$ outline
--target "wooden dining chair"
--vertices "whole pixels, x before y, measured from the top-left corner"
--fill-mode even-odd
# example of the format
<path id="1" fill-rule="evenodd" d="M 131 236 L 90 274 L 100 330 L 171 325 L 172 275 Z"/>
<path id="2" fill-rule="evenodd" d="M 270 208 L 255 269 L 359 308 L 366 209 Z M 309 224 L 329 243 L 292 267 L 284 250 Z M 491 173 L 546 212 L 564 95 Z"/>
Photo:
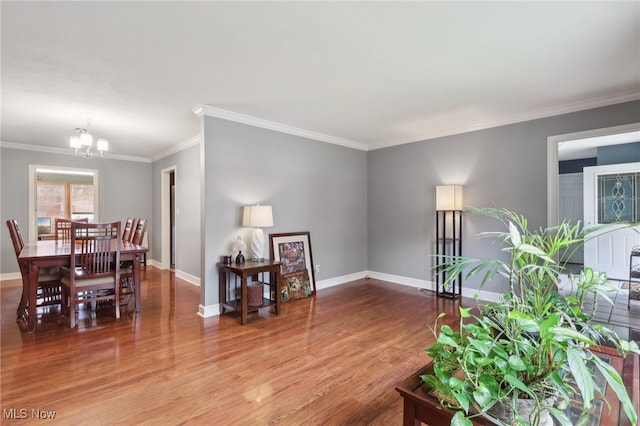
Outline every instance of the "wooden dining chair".
<path id="1" fill-rule="evenodd" d="M 120 318 L 120 306 L 119 302 L 121 225 L 119 221 L 109 223 L 95 224 L 72 222 L 71 227 L 71 249 L 70 266 L 67 273 L 62 279 L 62 284 L 68 291 L 68 307 L 71 329 L 76 326 L 75 308 L 77 304 L 110 300 L 114 300 L 116 318 Z"/>
<path id="2" fill-rule="evenodd" d="M 122 240 L 127 241 L 131 241 L 132 236 L 134 231 L 134 218 L 131 217 L 127 218 L 127 219 L 123 228 L 122 235 Z"/>
<path id="3" fill-rule="evenodd" d="M 71 222 L 89 223 L 87 218 L 81 218 L 72 220 L 64 218 L 55 218 L 55 240 L 60 242 L 69 243 L 71 236 Z"/>
<path id="4" fill-rule="evenodd" d="M 61 278 L 59 268 L 44 268 L 39 270 L 37 291 L 36 296 L 36 306 L 46 306 L 51 305 L 66 304 L 61 287 Z M 12 219 L 6 221 L 23 281 L 23 292 L 18 306 L 17 313 L 18 320 L 24 317 L 28 304 L 28 294 L 24 289 L 29 287 L 24 285 L 28 282 L 28 271 L 25 264 L 18 259 L 18 257 L 24 246 L 24 241 L 16 220 Z"/>
<path id="5" fill-rule="evenodd" d="M 126 296 L 133 294 L 135 296 L 135 288 L 133 280 L 133 261 L 127 261 L 122 263 L 121 268 L 121 289 L 122 303 L 126 303 Z M 141 245 L 143 241 L 148 219 L 140 218 L 135 220 L 135 230 L 132 235 L 131 242 L 132 244 Z"/>
<path id="6" fill-rule="evenodd" d="M 147 219 L 142 218 L 138 218 L 136 222 L 135 230 L 130 241 L 134 244 L 138 245 L 142 244 L 147 225 Z"/>

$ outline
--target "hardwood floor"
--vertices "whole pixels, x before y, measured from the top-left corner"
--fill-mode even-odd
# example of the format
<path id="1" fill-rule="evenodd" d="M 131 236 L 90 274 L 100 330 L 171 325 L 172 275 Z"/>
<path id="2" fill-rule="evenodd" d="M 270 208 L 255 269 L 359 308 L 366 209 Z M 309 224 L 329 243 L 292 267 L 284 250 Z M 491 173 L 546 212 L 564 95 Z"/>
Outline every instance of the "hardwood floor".
<path id="1" fill-rule="evenodd" d="M 248 325 L 242 327 L 237 316 L 230 314 L 204 319 L 196 315 L 199 302 L 199 289 L 174 277 L 173 273 L 149 267 L 143 269 L 142 313 L 137 316 L 125 308 L 119 321 L 112 317 L 112 309 L 80 312 L 77 329 L 68 329 L 55 310 L 43 314 L 33 335 L 20 331 L 14 317 L 21 290 L 19 281 L 4 281 L 1 290 L 1 392 L 2 424 L 26 423 L 15 418 L 24 415 L 32 421 L 38 409 L 43 414 L 55 412 L 54 424 L 102 424 L 325 425 L 402 425 L 402 401 L 393 386 L 426 363 L 428 358 L 423 351 L 433 340 L 429 327 L 439 312 L 446 311 L 454 322 L 460 301 L 441 300 L 426 292 L 377 280 L 363 280 L 319 291 L 317 296 L 284 304 L 278 317 L 267 309 L 250 315 Z M 475 303 L 467 298 L 462 303 Z"/>

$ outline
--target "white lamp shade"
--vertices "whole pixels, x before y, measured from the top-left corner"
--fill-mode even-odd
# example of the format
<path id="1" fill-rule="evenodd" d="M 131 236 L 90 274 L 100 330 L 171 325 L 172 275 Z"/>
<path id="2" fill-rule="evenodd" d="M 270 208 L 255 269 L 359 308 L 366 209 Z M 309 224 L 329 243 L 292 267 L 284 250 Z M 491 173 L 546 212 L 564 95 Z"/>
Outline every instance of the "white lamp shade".
<path id="1" fill-rule="evenodd" d="M 81 147 L 81 141 L 79 136 L 72 136 L 70 139 L 70 144 L 71 148 L 78 149 Z"/>
<path id="2" fill-rule="evenodd" d="M 93 142 L 93 135 L 87 132 L 83 132 L 85 133 L 81 133 L 80 138 L 81 145 L 86 146 L 92 146 Z"/>
<path id="3" fill-rule="evenodd" d="M 242 224 L 243 226 L 259 228 L 265 227 L 269 227 L 273 226 L 273 222 L 272 207 L 264 205 L 256 205 L 252 206 L 246 206 L 244 207 Z"/>
<path id="4" fill-rule="evenodd" d="M 457 211 L 462 210 L 462 186 L 457 185 L 436 186 L 436 211 Z"/>
<path id="5" fill-rule="evenodd" d="M 104 139 L 98 139 L 97 142 L 97 150 L 101 152 L 106 151 L 108 151 L 108 141 Z"/>

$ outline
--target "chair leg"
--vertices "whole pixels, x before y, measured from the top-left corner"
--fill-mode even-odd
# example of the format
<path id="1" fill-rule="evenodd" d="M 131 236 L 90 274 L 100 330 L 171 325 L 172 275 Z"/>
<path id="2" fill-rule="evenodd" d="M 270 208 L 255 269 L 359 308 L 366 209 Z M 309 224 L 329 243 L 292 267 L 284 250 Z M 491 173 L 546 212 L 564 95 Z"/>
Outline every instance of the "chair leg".
<path id="1" fill-rule="evenodd" d="M 116 319 L 120 319 L 120 282 L 116 282 L 115 284 L 114 301 L 115 309 Z"/>
<path id="2" fill-rule="evenodd" d="M 71 295 L 69 295 L 69 311 L 68 309 L 69 314 L 70 328 L 75 328 L 76 324 L 76 314 L 75 310 L 76 306 L 75 294 Z"/>

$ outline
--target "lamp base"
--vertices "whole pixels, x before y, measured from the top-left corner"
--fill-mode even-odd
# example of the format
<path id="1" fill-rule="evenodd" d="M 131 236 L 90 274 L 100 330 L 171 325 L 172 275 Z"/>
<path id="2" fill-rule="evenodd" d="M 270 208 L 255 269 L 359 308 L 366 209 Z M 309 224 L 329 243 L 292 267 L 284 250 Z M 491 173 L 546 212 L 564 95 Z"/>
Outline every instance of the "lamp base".
<path id="1" fill-rule="evenodd" d="M 261 228 L 255 228 L 253 232 L 251 243 L 251 252 L 253 261 L 258 261 L 256 262 L 264 261 L 263 249 L 265 241 L 263 232 Z"/>

